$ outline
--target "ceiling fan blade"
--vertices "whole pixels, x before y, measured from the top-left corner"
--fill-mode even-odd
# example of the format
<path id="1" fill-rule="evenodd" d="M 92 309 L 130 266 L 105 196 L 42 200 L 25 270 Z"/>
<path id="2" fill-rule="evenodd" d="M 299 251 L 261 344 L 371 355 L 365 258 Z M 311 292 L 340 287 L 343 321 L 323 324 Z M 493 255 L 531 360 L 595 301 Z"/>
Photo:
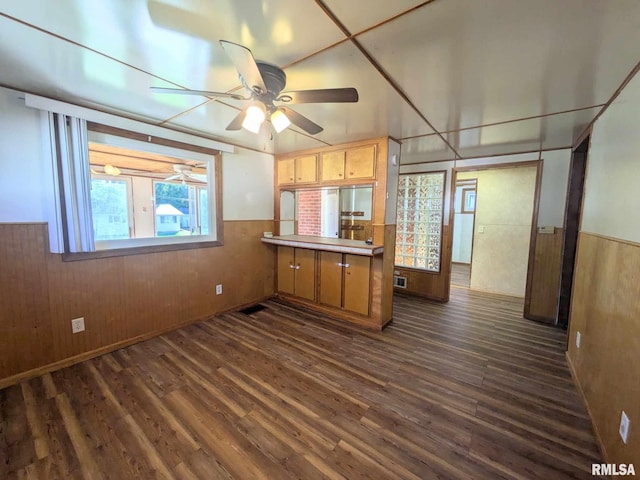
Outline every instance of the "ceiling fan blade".
<path id="1" fill-rule="evenodd" d="M 186 175 L 190 180 L 205 183 L 207 183 L 206 175 L 200 174 L 195 174 L 191 173 Z"/>
<path id="2" fill-rule="evenodd" d="M 239 94 L 229 93 L 217 92 L 202 90 L 179 89 L 177 88 L 151 87 L 149 88 L 156 93 L 178 94 L 189 95 L 199 95 L 211 97 L 226 98 L 231 98 L 235 100 L 246 100 L 250 99 Z"/>
<path id="3" fill-rule="evenodd" d="M 323 128 L 313 122 L 304 116 L 287 107 L 279 107 L 285 114 L 290 121 L 295 125 L 312 135 L 314 135 L 323 131 Z"/>
<path id="4" fill-rule="evenodd" d="M 182 178 L 182 174 L 177 174 L 169 177 L 165 178 L 165 181 L 169 181 L 181 179 Z"/>
<path id="5" fill-rule="evenodd" d="M 246 114 L 246 109 L 244 109 L 234 118 L 226 128 L 226 130 L 231 131 L 239 130 L 242 129 L 242 125 L 244 121 Z"/>
<path id="6" fill-rule="evenodd" d="M 349 103 L 356 102 L 360 99 L 356 88 L 337 88 L 333 89 L 325 89 L 283 92 L 277 100 L 291 104 L 314 103 Z"/>
<path id="7" fill-rule="evenodd" d="M 244 46 L 223 40 L 219 41 L 225 52 L 231 60 L 249 88 L 259 94 L 267 93 L 267 88 L 253 56 L 250 50 Z"/>

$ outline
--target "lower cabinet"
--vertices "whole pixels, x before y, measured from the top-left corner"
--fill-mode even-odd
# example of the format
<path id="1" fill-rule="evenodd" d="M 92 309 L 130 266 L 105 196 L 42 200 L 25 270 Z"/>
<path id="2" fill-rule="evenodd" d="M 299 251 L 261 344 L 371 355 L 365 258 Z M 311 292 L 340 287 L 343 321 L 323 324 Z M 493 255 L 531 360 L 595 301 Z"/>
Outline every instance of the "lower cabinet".
<path id="1" fill-rule="evenodd" d="M 308 249 L 278 246 L 277 264 L 278 290 L 281 292 L 297 296 L 308 300 L 315 301 L 316 280 L 315 269 L 315 259 L 316 251 Z"/>
<path id="2" fill-rule="evenodd" d="M 319 303 L 365 315 L 369 315 L 370 283 L 371 257 L 357 255 L 320 251 L 319 256 L 320 274 Z"/>

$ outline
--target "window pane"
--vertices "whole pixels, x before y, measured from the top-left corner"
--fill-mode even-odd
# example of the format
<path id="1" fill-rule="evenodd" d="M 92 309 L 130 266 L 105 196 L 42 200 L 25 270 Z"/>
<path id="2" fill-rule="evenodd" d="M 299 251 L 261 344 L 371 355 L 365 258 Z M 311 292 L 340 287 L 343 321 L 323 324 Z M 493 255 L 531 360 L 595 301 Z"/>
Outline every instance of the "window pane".
<path id="1" fill-rule="evenodd" d="M 444 172 L 436 173 L 401 175 L 399 181 L 397 218 L 396 265 L 422 269 L 439 272 L 442 240 L 441 235 L 441 227 L 443 218 Z"/>
<path id="2" fill-rule="evenodd" d="M 185 184 L 162 182 L 155 182 L 154 186 L 156 225 L 156 236 L 164 236 L 191 235 L 191 215 L 190 186 Z"/>
<path id="3" fill-rule="evenodd" d="M 126 239 L 130 237 L 130 230 L 128 194 L 127 183 L 123 180 L 115 180 L 99 178 L 92 178 L 91 183 L 91 202 L 94 233 L 96 241 L 119 239 Z"/>
<path id="4" fill-rule="evenodd" d="M 202 188 L 198 188 L 198 203 L 199 215 L 200 233 L 205 235 L 209 234 L 209 209 L 208 194 L 207 190 Z"/>

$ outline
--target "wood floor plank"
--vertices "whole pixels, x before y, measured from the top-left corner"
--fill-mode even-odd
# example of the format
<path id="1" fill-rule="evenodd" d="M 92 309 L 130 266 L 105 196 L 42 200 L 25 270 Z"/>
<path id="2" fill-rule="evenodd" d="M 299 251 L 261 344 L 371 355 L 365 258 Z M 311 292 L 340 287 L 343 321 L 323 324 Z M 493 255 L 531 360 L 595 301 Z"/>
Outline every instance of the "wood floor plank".
<path id="1" fill-rule="evenodd" d="M 154 478 L 243 480 L 247 478 L 410 479 L 485 479 L 588 478 L 592 462 L 601 462 L 590 424 L 563 357 L 566 332 L 522 319 L 522 300 L 452 287 L 450 304 L 439 304 L 399 294 L 394 301 L 394 321 L 382 332 L 373 332 L 276 299 L 263 302 L 264 309 L 250 314 L 228 313 L 0 391 L 0 479 L 114 478 L 120 480 Z"/>

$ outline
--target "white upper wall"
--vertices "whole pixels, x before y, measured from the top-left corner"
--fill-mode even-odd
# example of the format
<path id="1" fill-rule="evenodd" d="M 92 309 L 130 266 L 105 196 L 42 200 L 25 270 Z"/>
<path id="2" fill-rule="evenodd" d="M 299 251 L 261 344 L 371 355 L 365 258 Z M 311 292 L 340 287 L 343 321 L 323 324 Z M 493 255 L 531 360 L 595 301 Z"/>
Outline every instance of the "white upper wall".
<path id="1" fill-rule="evenodd" d="M 270 154 L 257 152 L 237 147 L 235 153 L 223 153 L 223 220 L 268 220 L 274 218 L 274 156 Z"/>
<path id="2" fill-rule="evenodd" d="M 538 226 L 553 226 L 562 228 L 564 223 L 564 215 L 571 153 L 570 149 L 542 152 L 543 168 L 538 216 Z M 447 171 L 446 178 L 444 223 L 448 226 L 449 218 L 449 210 L 453 161 L 444 161 L 420 164 L 401 165 L 400 174 L 437 171 Z M 476 166 L 487 166 L 538 160 L 539 156 L 538 152 L 532 153 L 508 155 L 493 157 L 488 157 L 460 160 L 455 163 L 458 168 Z"/>
<path id="3" fill-rule="evenodd" d="M 0 88 L 0 222 L 46 222 L 48 206 L 52 203 L 53 188 L 51 184 L 51 163 L 44 157 L 44 145 L 40 114 L 37 110 L 25 108 L 23 99 L 24 95 L 18 92 Z"/>
<path id="4" fill-rule="evenodd" d="M 52 182 L 51 160 L 48 156 L 49 141 L 42 125 L 40 110 L 25 107 L 24 94 L 16 91 L 0 88 L 0 222 L 48 222 L 55 200 Z M 223 220 L 252 220 L 273 219 L 274 177 L 274 155 L 236 148 L 232 153 L 223 152 Z"/>
<path id="5" fill-rule="evenodd" d="M 640 76 L 636 74 L 618 97 L 595 123 L 591 136 L 586 175 L 581 230 L 587 232 L 634 242 L 640 242 L 640 195 L 636 192 L 640 170 L 640 136 L 638 132 L 640 128 Z"/>

